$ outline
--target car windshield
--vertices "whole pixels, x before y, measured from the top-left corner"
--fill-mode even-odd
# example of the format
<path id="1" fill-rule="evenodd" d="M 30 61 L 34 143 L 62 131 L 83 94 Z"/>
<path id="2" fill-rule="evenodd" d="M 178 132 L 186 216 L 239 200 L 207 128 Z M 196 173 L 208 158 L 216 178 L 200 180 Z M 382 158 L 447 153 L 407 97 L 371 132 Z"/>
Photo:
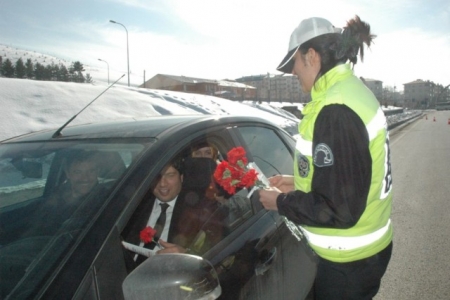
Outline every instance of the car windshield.
<path id="1" fill-rule="evenodd" d="M 125 174 L 129 167 L 148 145 L 134 141 L 128 143 L 96 141 L 89 142 L 85 141 L 64 141 L 3 144 L 0 148 L 0 265 L 1 283 L 0 298 L 4 299 L 9 294 L 18 289 L 32 289 L 42 284 L 43 280 L 51 276 L 50 270 L 58 270 L 57 266 L 62 263 L 77 243 L 77 239 L 89 228 L 108 201 L 109 197 L 115 186 Z"/>

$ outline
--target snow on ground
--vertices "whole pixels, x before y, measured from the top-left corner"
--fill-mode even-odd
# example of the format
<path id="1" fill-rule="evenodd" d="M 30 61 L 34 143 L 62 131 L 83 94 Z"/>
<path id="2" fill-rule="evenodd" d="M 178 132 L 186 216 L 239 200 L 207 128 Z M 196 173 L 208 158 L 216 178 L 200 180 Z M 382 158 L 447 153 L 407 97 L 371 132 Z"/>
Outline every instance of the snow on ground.
<path id="1" fill-rule="evenodd" d="M 267 109 L 263 110 L 253 106 L 216 97 L 196 94 L 118 86 L 114 86 L 104 93 L 108 85 L 100 84 L 87 84 L 19 79 L 0 78 L 0 101 L 2 109 L 2 116 L 0 120 L 0 141 L 19 135 L 46 129 L 56 129 L 81 110 L 95 98 L 104 92 L 99 98 L 75 118 L 71 125 L 130 118 L 139 119 L 157 115 L 204 114 L 239 115 L 253 115 L 262 117 L 271 121 L 293 133 L 296 129 L 299 120 L 285 117 L 279 111 Z"/>

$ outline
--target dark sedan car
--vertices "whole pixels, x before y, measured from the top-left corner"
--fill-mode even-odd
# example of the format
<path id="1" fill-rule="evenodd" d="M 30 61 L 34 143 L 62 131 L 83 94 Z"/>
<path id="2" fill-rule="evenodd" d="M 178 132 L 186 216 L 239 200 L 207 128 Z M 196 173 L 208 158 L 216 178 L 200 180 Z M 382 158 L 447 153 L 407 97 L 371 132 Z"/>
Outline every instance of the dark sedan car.
<path id="1" fill-rule="evenodd" d="M 119 122 L 68 127 L 59 132 L 51 131 L 31 134 L 5 141 L 0 144 L 0 299 L 122 299 L 132 297 L 136 299 L 239 299 L 304 299 L 308 293 L 315 275 L 314 254 L 290 232 L 282 218 L 275 212 L 263 210 L 256 193 L 248 193 L 252 188 L 243 188 L 215 205 L 219 218 L 210 218 L 204 221 L 191 245 L 192 252 L 185 254 L 155 254 L 131 272 L 126 266 L 123 243 L 125 233 L 133 223 L 142 204 L 153 198 L 152 189 L 166 164 L 176 157 L 184 157 L 187 162 L 193 143 L 206 142 L 218 149 L 218 160 L 224 160 L 230 149 L 241 146 L 245 149 L 248 160 L 266 177 L 276 174 L 291 174 L 295 141 L 288 133 L 266 120 L 248 117 L 200 116 L 161 116 L 139 121 Z M 95 153 L 96 171 L 68 169 L 75 155 L 83 151 Z M 213 219 L 222 230 L 213 243 L 208 243 L 208 234 Z M 71 179 L 71 196 L 76 190 L 83 196 L 60 200 L 68 183 Z M 90 178 L 96 182 L 95 187 L 90 186 Z"/>

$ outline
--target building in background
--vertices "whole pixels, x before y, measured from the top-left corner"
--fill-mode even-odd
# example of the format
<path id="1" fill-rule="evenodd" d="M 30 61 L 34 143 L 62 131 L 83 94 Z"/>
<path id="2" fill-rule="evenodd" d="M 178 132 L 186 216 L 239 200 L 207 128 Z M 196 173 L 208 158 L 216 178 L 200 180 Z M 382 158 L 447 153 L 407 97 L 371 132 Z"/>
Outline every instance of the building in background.
<path id="1" fill-rule="evenodd" d="M 383 97 L 383 83 L 382 81 L 373 79 L 360 77 L 360 78 L 364 83 L 372 92 L 378 100 L 381 104 L 382 103 Z"/>
<path id="2" fill-rule="evenodd" d="M 415 109 L 423 109 L 434 108 L 441 103 L 445 103 L 450 101 L 450 97 L 449 84 L 445 87 L 440 84 L 436 84 L 433 82 L 428 80 L 426 81 L 419 79 L 415 80 L 415 81 L 404 84 L 404 107 Z"/>
<path id="3" fill-rule="evenodd" d="M 310 102 L 310 95 L 302 92 L 300 85 L 296 76 L 282 74 L 278 75 L 268 73 L 266 74 L 246 76 L 236 79 L 236 81 L 256 87 L 256 98 L 255 100 L 263 102 L 281 102 L 302 103 Z"/>
<path id="4" fill-rule="evenodd" d="M 144 88 L 158 89 L 212 95 L 233 100 L 250 100 L 262 102 L 308 103 L 311 99 L 309 93 L 303 93 L 297 77 L 284 74 L 276 75 L 268 73 L 267 74 L 255 75 L 241 77 L 234 80 L 220 80 L 199 78 L 162 74 L 157 74 L 139 87 Z M 366 84 L 374 93 L 380 102 L 383 97 L 383 86 L 381 81 L 370 79 L 362 79 Z"/>
<path id="5" fill-rule="evenodd" d="M 254 99 L 256 98 L 256 88 L 252 86 L 241 83 L 231 80 L 218 80 L 198 78 L 183 76 L 179 76 L 162 74 L 158 74 L 153 77 L 141 85 L 140 88 L 146 88 L 193 93 L 216 96 L 233 100 Z"/>
<path id="6" fill-rule="evenodd" d="M 300 85 L 296 76 L 282 74 L 278 75 L 267 73 L 268 74 L 254 75 L 241 77 L 234 80 L 225 79 L 221 80 L 199 78 L 161 74 L 157 74 L 139 87 L 146 88 L 195 93 L 220 97 L 232 100 L 249 100 L 263 102 L 306 103 L 310 101 L 310 95 L 302 92 Z M 424 81 L 420 79 L 404 84 L 403 94 L 397 91 L 397 87 L 383 86 L 383 82 L 379 80 L 359 77 L 374 94 L 382 106 L 395 106 L 413 109 L 419 109 L 436 108 L 438 103 L 443 103 L 450 102 L 450 92 L 448 88 L 430 81 Z"/>

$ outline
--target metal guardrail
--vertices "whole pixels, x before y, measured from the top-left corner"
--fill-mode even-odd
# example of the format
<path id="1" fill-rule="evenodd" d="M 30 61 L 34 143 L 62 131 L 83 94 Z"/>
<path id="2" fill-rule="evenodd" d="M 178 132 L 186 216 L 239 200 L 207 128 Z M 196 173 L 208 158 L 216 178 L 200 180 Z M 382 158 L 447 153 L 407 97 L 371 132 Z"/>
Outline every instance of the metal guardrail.
<path id="1" fill-rule="evenodd" d="M 404 112 L 400 114 L 395 114 L 387 117 L 388 119 L 388 130 L 391 130 L 401 125 L 411 121 L 423 115 L 423 111 L 407 111 L 409 112 Z"/>

